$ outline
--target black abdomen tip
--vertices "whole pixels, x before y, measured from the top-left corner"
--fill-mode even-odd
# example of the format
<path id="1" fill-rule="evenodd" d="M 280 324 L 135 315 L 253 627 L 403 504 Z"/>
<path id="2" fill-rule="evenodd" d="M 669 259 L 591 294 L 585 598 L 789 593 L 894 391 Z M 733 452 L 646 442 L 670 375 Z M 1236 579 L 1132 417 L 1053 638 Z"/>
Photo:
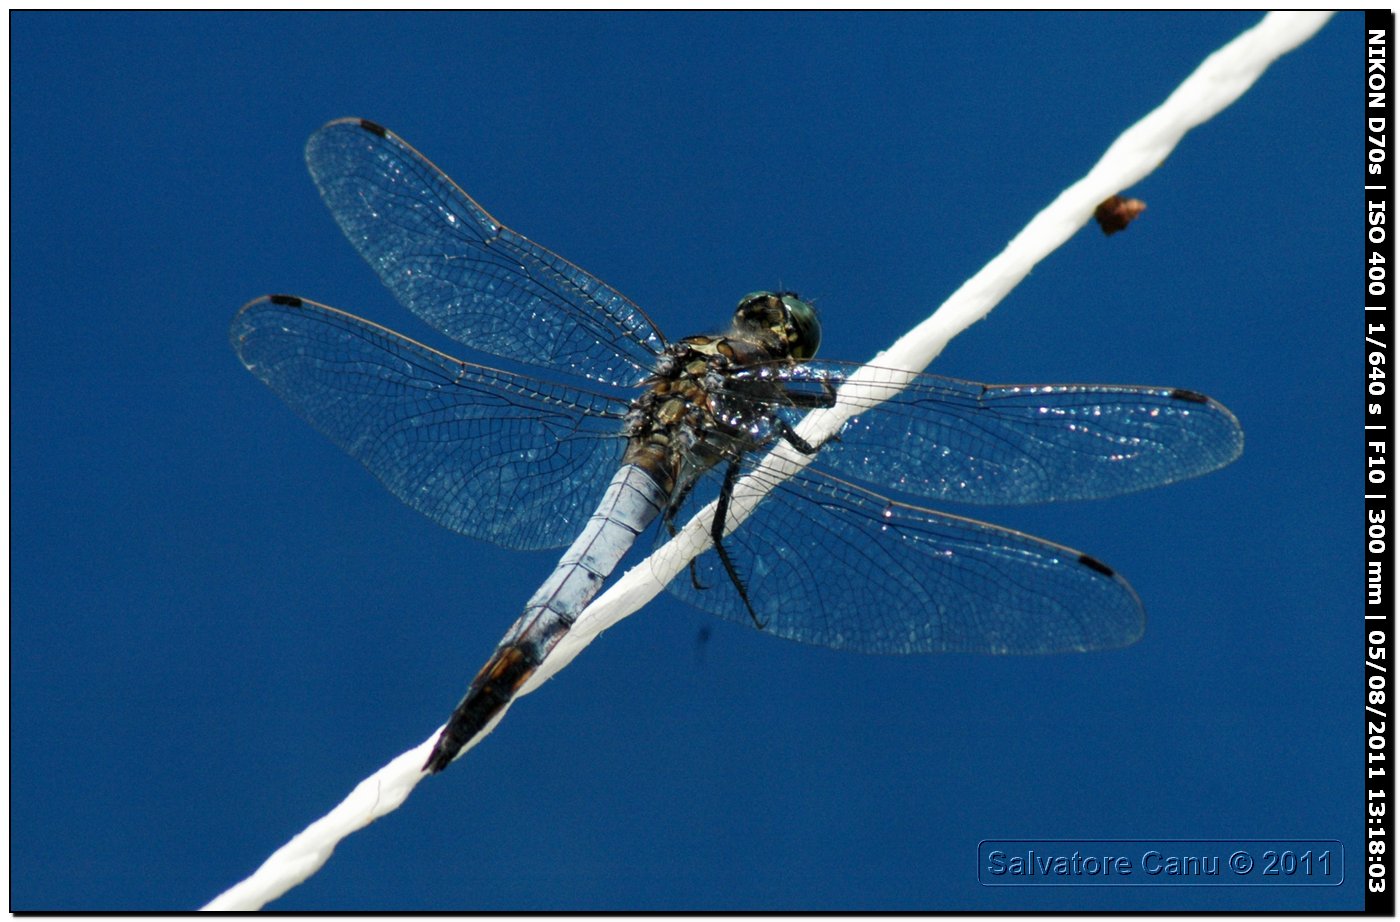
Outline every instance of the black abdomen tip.
<path id="1" fill-rule="evenodd" d="M 267 300 L 271 303 L 281 306 L 294 307 L 302 307 L 303 301 L 298 297 L 289 295 L 275 294 L 268 296 Z"/>
<path id="2" fill-rule="evenodd" d="M 1194 403 L 1204 404 L 1209 402 L 1209 398 L 1202 394 L 1193 391 L 1182 389 L 1173 389 L 1169 396 L 1173 399 L 1181 400 Z"/>
<path id="3" fill-rule="evenodd" d="M 1114 577 L 1115 573 L 1110 567 L 1098 560 L 1086 554 L 1081 554 L 1078 559 L 1081 564 L 1107 577 Z"/>
<path id="4" fill-rule="evenodd" d="M 388 131 L 382 126 L 372 121 L 365 119 L 360 119 L 359 122 L 362 128 L 380 137 L 385 137 Z"/>

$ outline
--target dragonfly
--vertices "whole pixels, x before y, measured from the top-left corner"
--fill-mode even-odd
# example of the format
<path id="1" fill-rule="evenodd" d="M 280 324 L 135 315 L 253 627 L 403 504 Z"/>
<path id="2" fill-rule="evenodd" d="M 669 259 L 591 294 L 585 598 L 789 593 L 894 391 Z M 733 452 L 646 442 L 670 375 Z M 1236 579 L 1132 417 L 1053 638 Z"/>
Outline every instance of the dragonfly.
<path id="1" fill-rule="evenodd" d="M 1243 432 L 1230 410 L 1206 396 L 1181 388 L 1074 384 L 991 385 L 891 369 L 888 387 L 860 390 L 857 363 L 817 359 L 821 325 L 811 302 L 790 291 L 757 291 L 744 296 L 724 331 L 668 340 L 639 306 L 588 272 L 505 226 L 399 136 L 366 119 L 342 119 L 318 129 L 305 148 L 309 172 L 342 231 L 401 303 L 436 331 L 498 363 L 464 361 L 360 317 L 300 297 L 273 294 L 244 305 L 232 323 L 231 344 L 249 370 L 410 506 L 456 532 L 518 550 L 568 548 L 472 681 L 435 742 L 423 771 L 440 772 L 497 718 L 572 625 L 640 535 L 653 527 L 663 541 L 693 509 L 713 508 L 708 546 L 667 588 L 702 609 L 795 641 L 870 653 L 1034 654 L 1109 649 L 1134 643 L 1145 629 L 1144 606 L 1128 582 L 1107 564 L 1068 547 L 920 503 L 1015 505 L 1116 496 L 1200 475 L 1230 464 L 1243 450 Z M 831 438 L 813 443 L 798 433 L 803 416 L 839 401 L 856 408 Z M 743 477 L 768 477 L 768 493 L 740 526 L 729 505 Z M 780 448 L 811 462 L 783 479 L 761 459 Z"/>

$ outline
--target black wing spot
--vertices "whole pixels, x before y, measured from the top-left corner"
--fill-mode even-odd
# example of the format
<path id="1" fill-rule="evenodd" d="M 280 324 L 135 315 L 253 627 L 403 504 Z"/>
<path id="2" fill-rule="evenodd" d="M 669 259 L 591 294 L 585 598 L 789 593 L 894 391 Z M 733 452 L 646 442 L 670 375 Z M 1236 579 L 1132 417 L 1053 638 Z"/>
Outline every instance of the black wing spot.
<path id="1" fill-rule="evenodd" d="M 1169 396 L 1174 399 L 1201 404 L 1205 404 L 1209 402 L 1209 398 L 1202 394 L 1193 391 L 1182 389 L 1173 389 Z"/>
<path id="2" fill-rule="evenodd" d="M 1079 563 L 1107 577 L 1111 578 L 1115 576 L 1115 571 L 1104 563 L 1086 554 L 1081 554 L 1078 559 Z"/>
<path id="3" fill-rule="evenodd" d="M 298 297 L 289 295 L 274 294 L 269 296 L 267 300 L 271 303 L 279 306 L 296 307 L 301 307 L 303 303 L 302 299 Z"/>
<path id="4" fill-rule="evenodd" d="M 365 119 L 360 119 L 359 122 L 362 128 L 380 137 L 385 137 L 388 131 L 382 126 L 372 121 Z"/>

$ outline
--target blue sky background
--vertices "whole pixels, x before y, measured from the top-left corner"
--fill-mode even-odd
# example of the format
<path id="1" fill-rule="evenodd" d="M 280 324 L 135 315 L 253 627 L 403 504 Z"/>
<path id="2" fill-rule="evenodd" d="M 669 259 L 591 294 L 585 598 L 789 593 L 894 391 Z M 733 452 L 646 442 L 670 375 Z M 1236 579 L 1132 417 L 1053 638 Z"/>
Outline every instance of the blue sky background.
<path id="1" fill-rule="evenodd" d="M 227 325 L 241 303 L 270 291 L 310 296 L 448 347 L 392 300 L 333 225 L 301 163 L 306 136 L 332 117 L 367 116 L 400 132 L 500 218 L 627 292 L 674 336 L 721 327 L 741 293 L 785 285 L 815 298 L 823 312 L 825 356 L 865 360 L 921 319 L 1198 64 L 1260 14 L 759 15 L 96 15 L 13 13 L 11 101 L 11 909 L 177 909 L 198 906 L 241 878 L 377 767 L 436 727 L 557 555 L 510 552 L 454 535 L 401 505 L 244 370 L 227 344 Z M 1124 235 L 1085 229 L 940 357 L 933 371 L 988 381 L 1084 381 L 1175 385 L 1210 393 L 1240 417 L 1246 454 L 1230 468 L 1199 480 L 1110 501 L 982 512 L 986 518 L 1086 550 L 1122 571 L 1146 601 L 1147 636 L 1126 651 L 1046 658 L 868 657 L 788 644 L 664 598 L 609 632 L 448 773 L 421 785 L 404 808 L 344 842 L 321 873 L 273 906 L 280 909 L 957 909 L 1358 908 L 1361 900 L 1360 355 L 1361 15 L 1341 14 L 1133 190 L 1150 208 Z M 975 849 L 982 838 L 1337 838 L 1345 843 L 1349 882 L 1341 888 L 997 889 L 978 884 Z"/>

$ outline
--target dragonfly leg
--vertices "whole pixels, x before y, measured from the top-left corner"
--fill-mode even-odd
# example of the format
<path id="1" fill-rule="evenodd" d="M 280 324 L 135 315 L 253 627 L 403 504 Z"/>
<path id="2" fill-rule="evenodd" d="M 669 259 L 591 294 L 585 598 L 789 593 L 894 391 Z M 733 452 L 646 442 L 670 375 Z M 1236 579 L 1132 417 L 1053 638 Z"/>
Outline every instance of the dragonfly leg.
<path id="1" fill-rule="evenodd" d="M 829 381 L 822 380 L 822 393 L 816 394 L 789 389 L 785 389 L 785 396 L 791 406 L 803 409 L 831 408 L 836 404 L 836 391 Z"/>
<path id="2" fill-rule="evenodd" d="M 829 380 L 822 380 L 822 393 L 815 394 L 786 388 L 784 394 L 790 406 L 801 409 L 827 409 L 835 406 L 837 390 Z M 779 432 L 787 441 L 804 454 L 814 454 L 817 449 L 798 437 L 789 425 L 779 418 L 776 421 Z M 839 435 L 833 434 L 828 440 L 839 441 Z"/>
<path id="3" fill-rule="evenodd" d="M 820 446 L 814 446 L 799 436 L 793 428 L 785 421 L 775 416 L 774 420 L 775 426 L 781 437 L 799 452 L 805 455 L 811 455 L 816 454 Z"/>
<path id="4" fill-rule="evenodd" d="M 683 505 L 693 488 L 693 483 L 678 494 L 666 511 L 663 517 L 664 524 L 668 531 L 669 535 L 673 538 L 679 533 L 675 523 L 676 513 Z M 696 590 L 703 591 L 709 588 L 699 581 L 696 561 L 692 558 L 688 566 L 689 573 L 692 585 Z"/>
<path id="5" fill-rule="evenodd" d="M 734 459 L 729 462 L 717 501 L 714 517 L 711 527 L 711 537 L 714 548 L 729 578 L 740 596 L 756 627 L 762 630 L 767 624 L 759 618 L 750 601 L 747 590 L 723 542 L 729 502 L 739 474 L 740 466 L 738 459 Z"/>
<path id="6" fill-rule="evenodd" d="M 689 573 L 692 584 L 694 588 L 700 591 L 706 591 L 709 587 L 700 581 L 698 575 L 698 571 L 695 559 L 692 558 L 688 566 Z"/>

